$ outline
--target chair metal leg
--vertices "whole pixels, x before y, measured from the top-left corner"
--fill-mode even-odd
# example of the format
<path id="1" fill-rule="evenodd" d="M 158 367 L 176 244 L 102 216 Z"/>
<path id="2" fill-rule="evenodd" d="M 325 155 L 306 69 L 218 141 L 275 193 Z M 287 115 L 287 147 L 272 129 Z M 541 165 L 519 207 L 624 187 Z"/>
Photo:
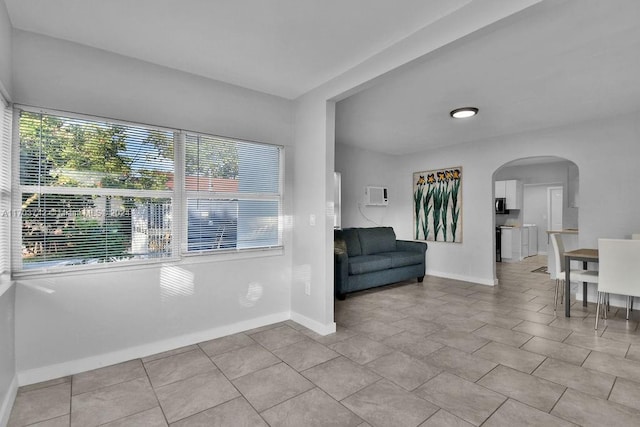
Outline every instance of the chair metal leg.
<path id="1" fill-rule="evenodd" d="M 598 328 L 598 324 L 600 311 L 600 307 L 602 298 L 602 292 L 598 292 L 597 294 L 596 303 L 595 326 L 594 329 L 597 330 Z"/>
<path id="2" fill-rule="evenodd" d="M 560 280 L 556 279 L 555 291 L 554 304 L 554 313 L 556 312 L 558 299 L 559 289 L 559 281 Z"/>
<path id="3" fill-rule="evenodd" d="M 631 298 L 630 296 L 627 296 L 626 305 L 626 320 L 629 320 L 630 308 L 631 300 L 630 302 Z"/>

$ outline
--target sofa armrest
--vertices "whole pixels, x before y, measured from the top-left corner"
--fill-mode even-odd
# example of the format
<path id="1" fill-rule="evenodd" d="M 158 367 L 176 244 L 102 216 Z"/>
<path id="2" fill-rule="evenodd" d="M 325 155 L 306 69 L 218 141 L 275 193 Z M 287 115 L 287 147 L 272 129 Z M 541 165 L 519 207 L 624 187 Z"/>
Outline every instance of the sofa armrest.
<path id="1" fill-rule="evenodd" d="M 334 239 L 334 292 L 336 296 L 343 298 L 343 295 L 347 292 L 348 282 L 348 255 L 346 245 L 343 239 Z"/>
<path id="2" fill-rule="evenodd" d="M 419 252 L 426 253 L 428 247 L 426 242 L 411 241 L 403 240 L 396 240 L 396 246 L 398 250 L 404 251 Z"/>

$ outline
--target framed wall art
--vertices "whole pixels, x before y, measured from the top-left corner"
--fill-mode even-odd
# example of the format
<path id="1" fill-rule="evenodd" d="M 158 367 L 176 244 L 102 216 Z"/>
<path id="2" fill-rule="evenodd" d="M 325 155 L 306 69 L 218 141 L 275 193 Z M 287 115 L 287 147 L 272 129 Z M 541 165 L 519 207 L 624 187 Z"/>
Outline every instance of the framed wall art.
<path id="1" fill-rule="evenodd" d="M 417 172 L 413 173 L 413 232 L 415 240 L 419 240 L 462 243 L 462 193 L 461 189 L 462 179 L 462 166 L 451 168 Z"/>

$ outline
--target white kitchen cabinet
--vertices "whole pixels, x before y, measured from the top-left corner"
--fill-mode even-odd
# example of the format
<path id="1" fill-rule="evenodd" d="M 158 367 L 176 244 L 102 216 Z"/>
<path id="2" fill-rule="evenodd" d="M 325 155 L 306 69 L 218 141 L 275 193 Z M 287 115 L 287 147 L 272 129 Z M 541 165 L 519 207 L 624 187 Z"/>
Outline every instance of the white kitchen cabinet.
<path id="1" fill-rule="evenodd" d="M 501 227 L 501 257 L 504 262 L 515 262 L 520 261 L 529 256 L 537 255 L 537 226 L 524 226 L 522 227 Z"/>
<path id="2" fill-rule="evenodd" d="M 527 225 L 523 227 L 528 229 L 528 235 L 529 239 L 528 244 L 528 256 L 532 256 L 537 255 L 538 251 L 538 235 L 537 226 L 533 225 Z"/>
<path id="3" fill-rule="evenodd" d="M 501 227 L 501 259 L 506 262 L 518 261 L 522 260 L 521 228 Z"/>
<path id="4" fill-rule="evenodd" d="M 506 180 L 502 181 L 495 181 L 495 198 L 505 198 L 506 205 L 506 209 L 522 209 L 523 199 L 523 186 L 521 181 L 517 180 Z"/>
<path id="5" fill-rule="evenodd" d="M 529 228 L 527 227 L 523 227 L 519 229 L 521 234 L 521 244 L 520 259 L 523 259 L 529 256 Z"/>

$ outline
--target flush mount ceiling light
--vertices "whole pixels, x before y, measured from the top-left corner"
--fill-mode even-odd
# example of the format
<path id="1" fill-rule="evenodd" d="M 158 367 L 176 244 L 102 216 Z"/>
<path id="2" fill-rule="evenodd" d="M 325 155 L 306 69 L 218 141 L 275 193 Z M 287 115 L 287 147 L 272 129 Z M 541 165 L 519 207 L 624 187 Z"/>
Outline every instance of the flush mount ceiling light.
<path id="1" fill-rule="evenodd" d="M 456 118 L 468 118 L 474 116 L 478 113 L 478 108 L 472 107 L 465 107 L 461 108 L 455 109 L 450 112 L 451 117 Z"/>

